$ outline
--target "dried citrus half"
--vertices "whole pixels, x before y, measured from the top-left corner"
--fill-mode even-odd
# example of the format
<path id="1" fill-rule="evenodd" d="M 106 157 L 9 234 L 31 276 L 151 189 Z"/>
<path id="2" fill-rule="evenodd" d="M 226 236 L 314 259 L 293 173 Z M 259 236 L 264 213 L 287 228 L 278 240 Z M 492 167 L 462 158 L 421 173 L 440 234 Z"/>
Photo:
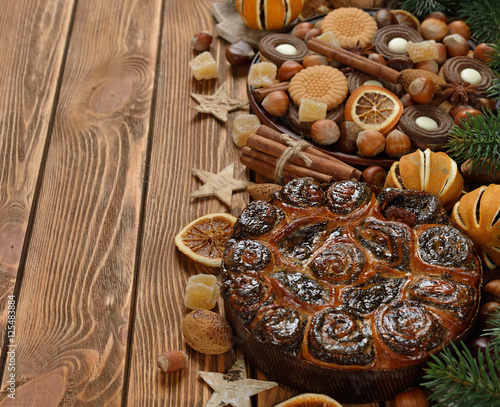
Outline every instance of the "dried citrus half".
<path id="1" fill-rule="evenodd" d="M 233 226 L 237 219 L 232 215 L 224 213 L 214 213 L 205 215 L 193 221 L 184 227 L 175 237 L 175 243 L 178 249 L 192 259 L 209 267 L 220 267 L 226 243 L 232 231 Z"/>
<path id="2" fill-rule="evenodd" d="M 275 406 L 276 407 L 342 407 L 342 405 L 335 400 L 325 395 L 321 394 L 309 393 L 305 393 L 292 398 L 285 401 Z"/>
<path id="3" fill-rule="evenodd" d="M 348 98 L 345 105 L 345 120 L 352 121 L 359 125 L 363 130 L 375 130 L 385 134 L 392 130 L 396 125 L 400 118 L 403 112 L 403 105 L 396 95 L 384 88 L 373 85 L 364 85 L 356 89 Z"/>
<path id="4" fill-rule="evenodd" d="M 395 9 L 397 10 L 390 10 L 391 13 L 395 16 L 398 21 L 398 24 L 403 25 L 405 25 L 416 30 L 416 31 L 420 32 L 420 23 L 417 17 L 409 12 L 405 10 L 399 9 Z"/>

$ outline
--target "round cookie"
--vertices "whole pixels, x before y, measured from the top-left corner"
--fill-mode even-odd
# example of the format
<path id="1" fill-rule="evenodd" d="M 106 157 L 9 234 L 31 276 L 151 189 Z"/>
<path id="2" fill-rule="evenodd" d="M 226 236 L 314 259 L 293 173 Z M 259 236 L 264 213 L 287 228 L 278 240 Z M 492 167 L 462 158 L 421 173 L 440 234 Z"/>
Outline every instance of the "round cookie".
<path id="1" fill-rule="evenodd" d="M 341 46 L 346 47 L 354 47 L 358 42 L 361 47 L 368 45 L 371 41 L 373 36 L 377 30 L 377 24 L 373 18 L 366 12 L 358 8 L 350 7 L 342 7 L 332 11 L 326 15 L 322 23 L 322 32 L 331 31 L 338 40 Z"/>
<path id="2" fill-rule="evenodd" d="M 293 102 L 298 106 L 300 106 L 301 99 L 305 98 L 324 103 L 327 105 L 327 110 L 333 109 L 345 100 L 348 93 L 348 84 L 347 79 L 343 73 L 337 69 L 329 66 L 321 65 L 315 65 L 304 69 L 299 72 L 291 79 L 288 91 Z"/>

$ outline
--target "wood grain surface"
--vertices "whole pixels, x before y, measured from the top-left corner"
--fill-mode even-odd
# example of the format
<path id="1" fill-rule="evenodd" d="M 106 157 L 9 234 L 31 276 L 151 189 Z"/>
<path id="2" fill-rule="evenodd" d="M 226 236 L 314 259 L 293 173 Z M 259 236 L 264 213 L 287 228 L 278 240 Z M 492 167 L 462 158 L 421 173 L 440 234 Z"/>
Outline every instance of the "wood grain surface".
<path id="1" fill-rule="evenodd" d="M 247 67 L 231 67 L 224 57 L 227 41 L 216 37 L 210 50 L 218 64 L 218 79 L 196 82 L 187 65 L 196 55 L 191 46 L 191 35 L 204 29 L 216 33 L 212 7 L 216 0 L 5 0 L 0 18 L 0 348 L 0 406 L 135 406 L 204 407 L 213 392 L 199 376 L 197 370 L 226 373 L 239 356 L 238 345 L 224 355 L 205 355 L 194 351 L 184 343 L 180 325 L 188 311 L 183 304 L 186 279 L 197 273 L 219 273 L 193 262 L 175 248 L 174 236 L 185 224 L 206 213 L 229 212 L 237 216 L 249 200 L 247 192 L 234 192 L 230 208 L 214 197 L 191 199 L 190 195 L 203 185 L 191 170 L 195 168 L 216 173 L 235 162 L 235 178 L 247 180 L 253 178 L 240 163 L 231 135 L 234 118 L 249 107 L 230 113 L 226 123 L 192 109 L 196 104 L 189 93 L 210 95 L 225 82 L 231 98 L 246 99 Z M 8 295 L 15 295 L 15 401 L 9 397 L 10 359 L 6 328 Z M 190 358 L 186 369 L 166 375 L 157 368 L 157 356 L 166 350 L 184 349 Z M 251 399 L 254 407 L 270 407 L 298 393 L 278 386 Z M 248 377 L 267 379 L 252 366 L 247 366 Z M 223 313 L 221 300 L 215 310 Z"/>
<path id="2" fill-rule="evenodd" d="M 77 2 L 47 155 L 19 294 L 16 321 L 16 398 L 38 406 L 71 405 L 118 405 L 122 403 L 130 315 L 142 199 L 143 195 L 151 108 L 160 26 L 161 0 L 134 0 L 112 1 L 86 0 Z M 1 395 L 5 395 L 7 373 L 4 369 Z M 62 33 L 53 33 L 46 41 L 54 41 Z"/>
<path id="3" fill-rule="evenodd" d="M 3 2 L 0 17 L 0 216 L 0 349 L 4 348 L 7 312 L 7 297 L 14 294 L 14 286 L 20 270 L 20 263 L 32 213 L 36 199 L 37 185 L 43 173 L 42 162 L 45 150 L 50 138 L 50 127 L 68 34 L 73 6 L 73 1 L 60 2 L 56 0 L 44 1 L 20 0 Z"/>

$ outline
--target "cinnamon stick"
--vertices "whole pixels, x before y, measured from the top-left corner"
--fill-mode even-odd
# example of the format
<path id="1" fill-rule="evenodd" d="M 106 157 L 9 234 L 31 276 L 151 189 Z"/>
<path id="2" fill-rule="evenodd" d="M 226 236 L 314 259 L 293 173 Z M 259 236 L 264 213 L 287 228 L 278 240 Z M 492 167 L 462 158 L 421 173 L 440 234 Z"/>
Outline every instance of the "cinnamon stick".
<path id="1" fill-rule="evenodd" d="M 279 132 L 265 125 L 261 125 L 257 130 L 256 133 L 257 134 L 271 140 L 278 142 L 283 143 L 282 138 L 282 133 Z M 306 147 L 303 151 L 328 159 L 332 158 L 336 161 L 337 159 L 319 150 L 311 145 L 310 147 Z"/>
<path id="2" fill-rule="evenodd" d="M 395 84 L 399 83 L 400 79 L 401 73 L 389 67 L 346 50 L 342 48 L 324 42 L 315 38 L 307 41 L 307 45 L 310 50 L 346 65 Z"/>
<path id="3" fill-rule="evenodd" d="M 331 179 L 338 180 L 342 180 L 355 178 L 359 179 L 361 172 L 339 160 L 332 160 L 317 156 L 303 151 L 304 156 L 308 158 L 312 161 L 312 165 L 307 168 L 326 175 Z M 288 146 L 261 136 L 257 134 L 250 134 L 247 140 L 247 146 L 277 159 L 281 157 L 283 153 L 287 150 Z M 305 167 L 306 165 L 302 159 L 298 156 L 293 156 L 287 161 L 290 163 L 299 166 Z"/>
<path id="4" fill-rule="evenodd" d="M 240 161 L 250 169 L 270 179 L 274 180 L 274 173 L 278 159 L 262 152 L 253 149 L 248 146 L 246 146 L 241 149 Z M 295 178 L 304 177 L 312 177 L 323 183 L 327 183 L 331 181 L 331 177 L 326 174 L 321 173 L 309 168 L 290 163 L 286 163 L 283 168 L 282 176 L 283 181 L 287 182 Z"/>
<path id="5" fill-rule="evenodd" d="M 279 91 L 288 92 L 289 84 L 291 82 L 285 81 L 287 82 L 282 82 L 274 84 L 268 87 L 262 88 L 257 88 L 252 91 L 254 97 L 258 102 L 262 102 L 265 97 L 270 93 L 274 91 Z"/>

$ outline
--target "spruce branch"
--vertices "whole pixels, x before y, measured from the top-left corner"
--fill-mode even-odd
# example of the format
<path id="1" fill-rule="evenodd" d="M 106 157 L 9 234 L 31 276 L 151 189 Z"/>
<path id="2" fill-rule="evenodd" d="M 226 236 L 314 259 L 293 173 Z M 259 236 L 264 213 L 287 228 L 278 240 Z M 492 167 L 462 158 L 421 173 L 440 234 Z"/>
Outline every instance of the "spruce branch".
<path id="1" fill-rule="evenodd" d="M 471 31 L 472 37 L 479 42 L 494 43 L 500 40 L 500 8 L 497 0 L 470 0 L 465 2 L 461 2 L 458 11 L 458 16 L 467 23 Z"/>
<path id="2" fill-rule="evenodd" d="M 487 407 L 500 406 L 500 368 L 500 357 L 498 346 L 488 345 L 485 350 L 478 350 L 477 358 L 474 357 L 465 344 L 461 343 L 460 347 L 454 343 L 451 343 L 437 355 L 431 355 L 432 361 L 428 363 L 424 377 L 428 381 L 421 384 L 431 390 L 430 400 L 435 402 L 434 407 L 447 407 L 451 406 L 458 407 L 472 406 L 477 407 Z M 500 325 L 500 313 L 496 317 Z"/>
<path id="3" fill-rule="evenodd" d="M 451 128 L 445 148 L 450 157 L 461 163 L 470 160 L 471 164 L 471 174 L 477 174 L 482 173 L 488 175 L 492 173 L 495 176 L 500 173 L 500 112 L 495 115 L 492 111 L 479 115 L 471 115 L 467 114 L 467 119 L 462 120 L 461 127 L 455 125 Z"/>
<path id="4" fill-rule="evenodd" d="M 433 12 L 438 11 L 445 13 L 447 15 L 453 15 L 457 4 L 456 0 L 401 0 L 398 6 L 402 9 L 407 11 L 413 14 L 418 18 L 422 18 Z"/>

